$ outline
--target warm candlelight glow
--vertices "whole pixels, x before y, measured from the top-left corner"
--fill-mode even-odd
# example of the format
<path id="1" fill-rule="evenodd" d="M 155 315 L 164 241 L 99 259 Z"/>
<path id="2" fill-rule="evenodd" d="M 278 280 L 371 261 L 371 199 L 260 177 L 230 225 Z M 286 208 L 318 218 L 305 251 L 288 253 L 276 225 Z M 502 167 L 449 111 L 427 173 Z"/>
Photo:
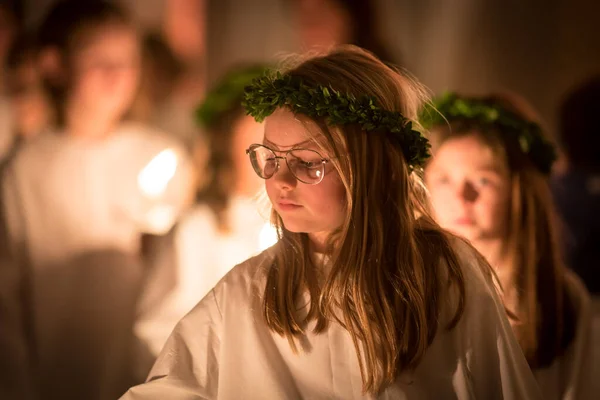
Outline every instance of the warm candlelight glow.
<path id="1" fill-rule="evenodd" d="M 278 239 L 276 230 L 270 223 L 266 223 L 262 229 L 259 235 L 259 242 L 260 250 L 262 251 L 270 247 L 276 243 Z"/>
<path id="2" fill-rule="evenodd" d="M 171 149 L 166 149 L 153 158 L 138 175 L 138 185 L 143 194 L 151 198 L 156 198 L 163 194 L 168 184 L 174 176 L 177 168 L 178 160 L 175 151 Z"/>

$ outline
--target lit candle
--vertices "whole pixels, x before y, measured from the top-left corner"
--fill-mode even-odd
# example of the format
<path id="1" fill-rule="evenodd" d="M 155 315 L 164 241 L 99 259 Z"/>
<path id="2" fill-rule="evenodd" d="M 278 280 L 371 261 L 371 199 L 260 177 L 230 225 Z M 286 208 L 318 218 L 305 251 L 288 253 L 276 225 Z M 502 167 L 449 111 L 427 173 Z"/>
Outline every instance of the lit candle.
<path id="1" fill-rule="evenodd" d="M 139 188 L 143 194 L 150 198 L 159 198 L 165 191 L 168 184 L 173 178 L 177 169 L 178 159 L 176 152 L 172 149 L 166 149 L 161 152 L 150 161 L 142 170 L 139 174 L 137 180 Z"/>
<path id="2" fill-rule="evenodd" d="M 150 200 L 149 207 L 145 212 L 143 218 L 144 224 L 149 231 L 162 234 L 170 229 L 174 222 L 177 216 L 177 207 L 166 199 L 167 195 L 167 187 L 174 177 L 178 168 L 179 160 L 176 151 L 172 149 L 165 149 L 155 156 L 140 172 L 137 177 L 138 187 L 143 197 Z"/>

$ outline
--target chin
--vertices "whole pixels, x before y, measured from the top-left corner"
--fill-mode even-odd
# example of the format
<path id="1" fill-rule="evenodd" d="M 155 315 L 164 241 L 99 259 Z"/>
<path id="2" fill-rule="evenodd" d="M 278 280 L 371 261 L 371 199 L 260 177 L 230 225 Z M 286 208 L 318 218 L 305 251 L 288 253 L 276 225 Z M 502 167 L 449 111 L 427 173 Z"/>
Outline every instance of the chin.
<path id="1" fill-rule="evenodd" d="M 294 218 L 282 218 L 283 224 L 286 230 L 295 233 L 309 233 L 317 231 L 315 228 L 315 224 L 308 221 L 300 221 Z"/>
<path id="2" fill-rule="evenodd" d="M 287 230 L 294 233 L 308 233 L 309 231 L 306 226 L 306 224 L 295 222 L 290 221 L 283 219 L 283 224 L 286 230 Z"/>
<path id="3" fill-rule="evenodd" d="M 460 226 L 462 227 L 449 227 L 448 230 L 452 233 L 456 235 L 464 238 L 470 241 L 478 240 L 482 236 L 479 228 L 474 226 L 468 227 Z"/>

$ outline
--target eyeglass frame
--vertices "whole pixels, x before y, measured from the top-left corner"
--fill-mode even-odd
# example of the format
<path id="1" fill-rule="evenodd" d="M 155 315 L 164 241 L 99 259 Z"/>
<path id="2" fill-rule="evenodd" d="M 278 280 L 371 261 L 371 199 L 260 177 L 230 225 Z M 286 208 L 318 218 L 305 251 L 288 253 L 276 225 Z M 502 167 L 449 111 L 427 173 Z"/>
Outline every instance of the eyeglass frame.
<path id="1" fill-rule="evenodd" d="M 326 158 L 321 155 L 318 151 L 312 149 L 300 148 L 292 148 L 288 150 L 275 150 L 263 144 L 254 143 L 250 145 L 248 149 L 245 150 L 246 154 L 250 157 L 250 152 L 259 147 L 263 147 L 272 152 L 275 157 L 276 167 L 273 173 L 270 177 L 266 178 L 260 175 L 253 166 L 254 171 L 260 178 L 265 180 L 270 179 L 279 171 L 280 167 L 280 159 L 284 159 L 287 167 L 290 172 L 296 180 L 305 184 L 312 185 L 316 185 L 322 182 L 324 178 L 325 174 L 325 165 L 330 162 L 331 158 Z M 296 176 L 295 172 L 290 168 L 289 163 L 287 157 L 288 154 L 294 151 L 310 151 L 315 153 L 322 159 L 319 161 L 323 166 L 323 173 L 320 178 L 317 182 L 306 182 Z M 277 153 L 283 153 L 283 156 L 278 156 Z M 252 165 L 252 161 L 250 160 L 250 161 Z"/>

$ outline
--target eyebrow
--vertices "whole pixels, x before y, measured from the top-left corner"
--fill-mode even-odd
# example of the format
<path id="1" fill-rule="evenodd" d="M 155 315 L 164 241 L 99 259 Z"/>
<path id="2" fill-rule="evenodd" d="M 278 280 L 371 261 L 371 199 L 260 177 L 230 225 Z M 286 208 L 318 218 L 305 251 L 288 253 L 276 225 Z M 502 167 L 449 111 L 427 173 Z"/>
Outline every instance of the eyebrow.
<path id="1" fill-rule="evenodd" d="M 298 143 L 295 144 L 291 146 L 282 146 L 285 147 L 289 147 L 290 149 L 295 148 L 297 148 L 301 146 L 314 143 L 314 138 L 313 140 L 312 138 L 305 141 Z M 268 144 L 277 148 L 277 149 L 281 149 L 281 147 L 265 138 L 263 139 L 263 143 Z"/>
<path id="2" fill-rule="evenodd" d="M 474 165 L 473 170 L 477 172 L 489 173 L 493 173 L 499 175 L 503 175 L 504 171 L 500 168 L 494 166 L 488 165 L 482 165 L 480 166 L 475 166 Z M 431 168 L 431 173 L 438 174 L 442 174 L 447 172 L 449 168 L 442 167 L 438 165 L 436 165 Z"/>
<path id="3" fill-rule="evenodd" d="M 476 167 L 476 170 L 484 172 L 491 172 L 500 174 L 503 172 L 502 169 L 494 166 L 486 165 L 482 165 L 484 166 Z"/>

